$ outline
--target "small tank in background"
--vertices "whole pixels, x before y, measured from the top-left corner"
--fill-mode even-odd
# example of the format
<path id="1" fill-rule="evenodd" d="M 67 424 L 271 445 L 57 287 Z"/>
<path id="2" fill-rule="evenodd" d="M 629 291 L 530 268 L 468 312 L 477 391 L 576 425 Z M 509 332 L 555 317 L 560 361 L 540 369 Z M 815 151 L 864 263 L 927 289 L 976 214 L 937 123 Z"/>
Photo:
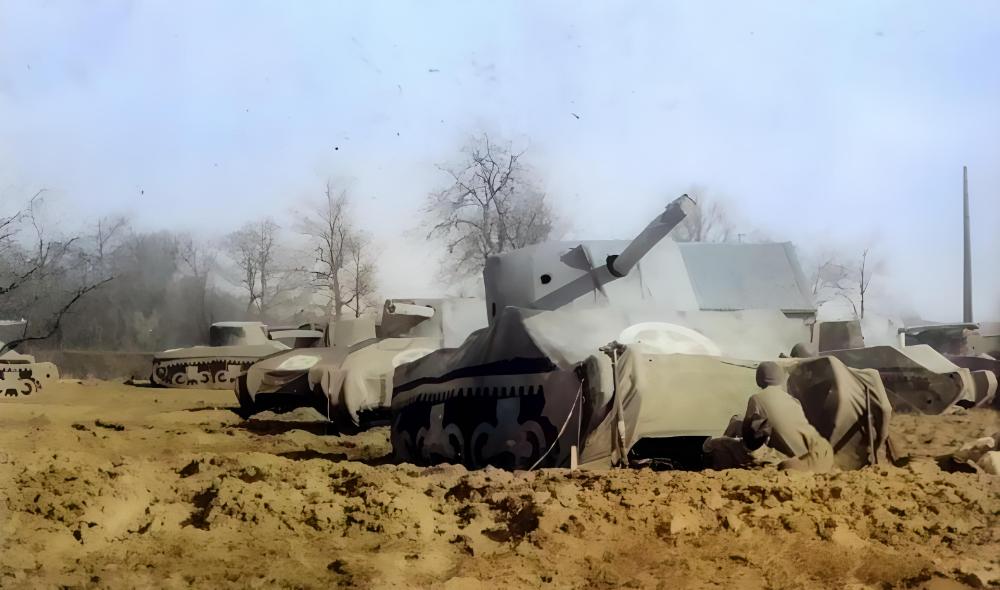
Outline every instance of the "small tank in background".
<path id="1" fill-rule="evenodd" d="M 154 355 L 150 380 L 154 385 L 166 387 L 215 389 L 231 389 L 236 378 L 252 364 L 263 357 L 279 352 L 289 350 L 289 346 L 270 338 L 267 327 L 262 322 L 242 321 L 212 323 L 209 332 L 209 345 L 167 350 Z"/>
<path id="2" fill-rule="evenodd" d="M 8 397 L 26 396 L 33 394 L 59 379 L 59 374 L 57 366 L 50 362 L 36 362 L 35 357 L 27 354 L 22 354 L 12 350 L 9 350 L 0 355 L 0 395 Z"/>

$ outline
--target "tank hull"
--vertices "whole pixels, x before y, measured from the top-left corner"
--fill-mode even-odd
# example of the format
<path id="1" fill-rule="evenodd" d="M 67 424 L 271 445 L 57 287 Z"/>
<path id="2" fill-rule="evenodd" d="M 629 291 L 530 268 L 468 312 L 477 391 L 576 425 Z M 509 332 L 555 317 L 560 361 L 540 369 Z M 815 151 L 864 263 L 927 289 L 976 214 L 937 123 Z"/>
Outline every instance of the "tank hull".
<path id="1" fill-rule="evenodd" d="M 263 357 L 287 350 L 286 346 L 276 342 L 269 342 L 268 344 L 212 347 L 203 346 L 165 351 L 154 356 L 150 380 L 154 385 L 173 388 L 232 389 L 238 376 Z"/>
<path id="2" fill-rule="evenodd" d="M 0 394 L 6 397 L 16 397 L 32 395 L 42 389 L 48 384 L 59 380 L 58 368 L 52 363 L 47 362 L 17 363 L 9 363 L 0 361 Z"/>

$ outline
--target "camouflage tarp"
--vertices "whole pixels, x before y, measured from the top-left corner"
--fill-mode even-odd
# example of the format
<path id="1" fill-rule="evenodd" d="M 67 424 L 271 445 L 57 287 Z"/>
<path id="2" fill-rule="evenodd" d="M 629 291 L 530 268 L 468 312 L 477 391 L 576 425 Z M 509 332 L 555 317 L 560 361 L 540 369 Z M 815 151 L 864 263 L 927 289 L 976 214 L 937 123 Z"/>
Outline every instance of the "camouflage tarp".
<path id="1" fill-rule="evenodd" d="M 315 377 L 327 403 L 327 416 L 341 427 L 349 430 L 359 427 L 363 422 L 361 416 L 366 413 L 370 416 L 388 412 L 391 401 L 393 372 L 397 366 L 424 356 L 440 347 L 440 338 L 387 338 L 358 349 L 345 357 L 340 364 L 328 363 Z"/>
<path id="2" fill-rule="evenodd" d="M 781 361 L 789 376 L 788 391 L 800 401 L 808 421 L 833 445 L 835 464 L 842 469 L 857 469 L 879 459 L 878 453 L 883 452 L 889 434 L 892 406 L 878 370 L 849 368 L 836 357 L 818 357 L 818 358 Z"/>
<path id="3" fill-rule="evenodd" d="M 392 299 L 385 302 L 379 325 L 375 326 L 371 319 L 345 320 L 333 324 L 332 347 L 298 350 L 268 358 L 254 365 L 240 381 L 237 393 L 243 407 L 254 410 L 277 406 L 313 405 L 344 429 L 350 430 L 363 425 L 362 414 L 372 418 L 388 412 L 394 367 L 400 364 L 415 359 L 444 345 L 456 346 L 474 330 L 486 325 L 485 310 L 482 300 L 470 298 L 447 298 L 443 299 Z"/>
<path id="4" fill-rule="evenodd" d="M 577 351 L 563 350 L 568 356 L 543 352 L 549 346 L 535 339 L 545 331 L 535 331 L 528 322 L 546 312 L 508 308 L 494 320 L 490 328 L 473 333 L 461 347 L 437 350 L 420 359 L 396 368 L 393 380 L 391 440 L 396 457 L 403 461 L 421 464 L 459 462 L 473 468 L 494 465 L 510 468 L 527 467 L 540 458 L 559 436 L 560 425 L 566 420 L 582 383 L 573 369 L 580 355 L 591 349 L 585 337 L 575 341 L 582 347 Z M 543 464 L 550 466 L 565 464 L 570 447 L 562 444 Z M 577 326 L 576 334 L 582 336 L 582 326 Z"/>
<path id="5" fill-rule="evenodd" d="M 326 337 L 331 346 L 289 350 L 270 355 L 255 362 L 238 378 L 235 389 L 242 409 L 248 413 L 274 407 L 316 406 L 320 410 L 326 410 L 325 398 L 315 390 L 326 368 L 339 366 L 350 353 L 375 342 L 375 324 L 372 318 L 341 320 L 330 327 Z"/>
<path id="6" fill-rule="evenodd" d="M 898 412 L 917 412 L 927 414 L 940 414 L 962 399 L 975 399 L 975 387 L 969 370 L 957 366 L 927 345 L 901 347 L 879 346 L 826 352 L 824 354 L 836 357 L 852 368 L 865 369 L 874 369 L 878 371 L 894 410 Z"/>
<path id="7" fill-rule="evenodd" d="M 398 459 L 421 464 L 458 461 L 473 469 L 487 465 L 515 468 L 568 465 L 570 445 L 579 445 L 581 463 L 610 465 L 618 461 L 615 448 L 628 451 L 639 439 L 720 436 L 733 416 L 745 412 L 747 400 L 757 389 L 754 378 L 757 361 L 705 355 L 667 354 L 641 343 L 626 347 L 615 372 L 608 357 L 599 351 L 611 330 L 608 313 L 552 312 L 507 308 L 489 329 L 474 333 L 460 348 L 439 350 L 395 370 L 391 438 Z M 816 408 L 833 409 L 836 422 L 816 427 L 847 447 L 847 454 L 857 451 L 855 441 L 841 425 L 867 390 L 878 408 L 886 408 L 885 395 L 874 371 L 850 371 L 833 358 L 784 360 L 798 388 Z M 619 417 L 626 428 L 621 443 L 616 442 Z M 888 422 L 888 412 L 874 419 L 881 424 Z"/>
<path id="8" fill-rule="evenodd" d="M 591 431 L 584 434 L 580 463 L 590 467 L 619 465 L 640 440 L 722 436 L 732 418 L 743 418 L 749 397 L 760 390 L 755 380 L 756 362 L 698 355 L 658 354 L 640 346 L 625 347 L 618 360 L 615 391 L 618 398 L 608 405 L 604 419 Z M 785 359 L 779 362 L 788 374 L 788 392 L 801 403 L 807 419 L 833 447 L 835 464 L 844 469 L 855 469 L 871 463 L 871 454 L 884 449 L 892 409 L 876 371 L 850 369 L 833 357 L 808 359 Z M 602 356 L 587 360 L 587 378 L 595 383 L 594 375 L 611 371 L 611 364 Z M 619 436 L 619 421 L 624 429 Z"/>

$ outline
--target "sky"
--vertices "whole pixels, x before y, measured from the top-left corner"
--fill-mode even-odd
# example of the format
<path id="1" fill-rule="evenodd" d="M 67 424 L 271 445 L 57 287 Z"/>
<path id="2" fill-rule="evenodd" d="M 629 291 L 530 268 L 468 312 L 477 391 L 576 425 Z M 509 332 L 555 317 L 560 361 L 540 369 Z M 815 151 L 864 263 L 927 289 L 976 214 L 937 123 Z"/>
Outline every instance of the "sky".
<path id="1" fill-rule="evenodd" d="M 629 238 L 674 198 L 694 185 L 727 204 L 743 230 L 794 242 L 802 253 L 830 246 L 857 255 L 867 246 L 885 265 L 878 280 L 884 305 L 941 321 L 961 320 L 962 165 L 969 166 L 976 319 L 1000 318 L 1000 38 L 1000 2 L 796 2 L 416 2 L 92 1 L 0 0 L 0 197 L 8 203 L 25 199 L 42 187 L 67 222 L 127 212 L 139 228 L 185 230 L 211 238 L 268 214 L 286 223 L 332 178 L 351 187 L 358 221 L 380 243 L 380 287 L 384 296 L 431 296 L 448 288 L 436 279 L 438 249 L 417 226 L 425 195 L 448 184 L 437 165 L 455 163 L 469 137 L 485 131 L 522 149 L 563 221 L 567 238 Z"/>

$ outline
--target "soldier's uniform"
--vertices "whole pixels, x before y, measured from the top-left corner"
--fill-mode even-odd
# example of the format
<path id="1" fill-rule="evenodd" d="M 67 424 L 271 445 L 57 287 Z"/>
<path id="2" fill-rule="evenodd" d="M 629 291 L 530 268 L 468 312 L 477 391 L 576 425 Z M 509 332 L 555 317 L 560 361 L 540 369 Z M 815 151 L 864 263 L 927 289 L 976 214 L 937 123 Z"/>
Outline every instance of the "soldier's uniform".
<path id="1" fill-rule="evenodd" d="M 763 389 L 750 398 L 745 416 L 742 422 L 742 442 L 750 452 L 765 445 L 787 457 L 778 466 L 782 469 L 827 472 L 833 467 L 833 451 L 831 446 L 808 421 L 799 402 L 784 390 L 785 372 L 775 363 L 767 361 L 760 364 L 757 371 L 757 384 Z"/>

